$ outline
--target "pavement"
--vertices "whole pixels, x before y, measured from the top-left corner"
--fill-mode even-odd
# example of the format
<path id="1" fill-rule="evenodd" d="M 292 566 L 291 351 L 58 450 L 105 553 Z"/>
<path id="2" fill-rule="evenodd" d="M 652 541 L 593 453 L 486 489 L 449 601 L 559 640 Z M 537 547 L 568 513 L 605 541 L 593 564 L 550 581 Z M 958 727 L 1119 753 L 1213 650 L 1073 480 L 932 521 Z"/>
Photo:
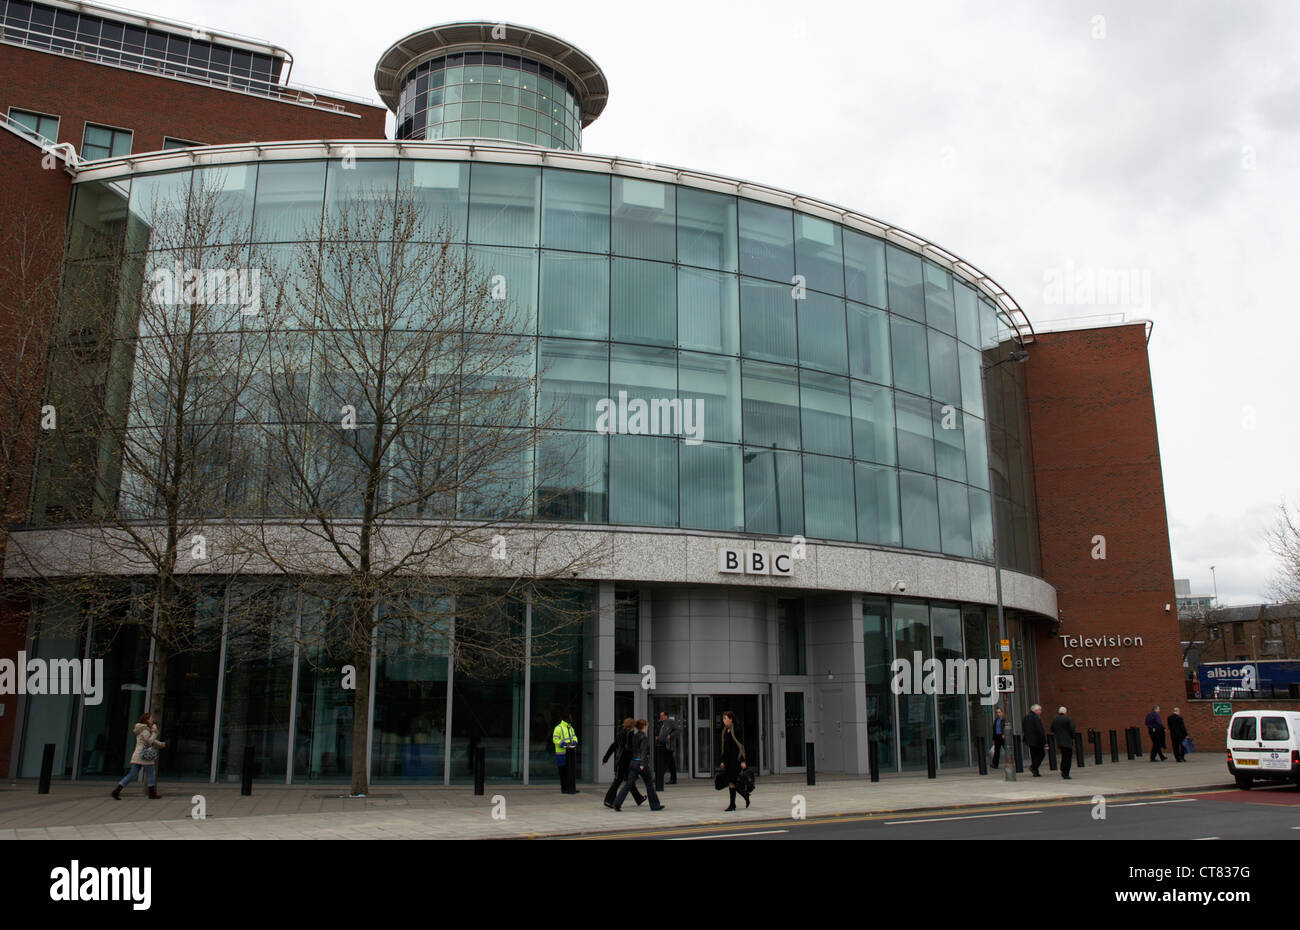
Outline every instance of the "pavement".
<path id="1" fill-rule="evenodd" d="M 923 774 L 888 774 L 875 784 L 864 776 L 819 775 L 814 787 L 802 776 L 760 776 L 750 808 L 726 813 L 727 793 L 714 791 L 711 780 L 684 780 L 660 794 L 668 809 L 655 813 L 628 800 L 620 813 L 603 807 L 604 785 L 581 785 L 579 795 L 561 795 L 557 785 L 488 784 L 484 796 L 474 796 L 472 786 L 422 786 L 377 783 L 365 799 L 346 798 L 347 785 L 255 785 L 252 796 L 241 797 L 238 784 L 159 782 L 162 799 L 149 801 L 138 783 L 125 790 L 121 801 L 111 799 L 112 782 L 54 782 L 48 795 L 38 795 L 35 779 L 0 783 L 0 840 L 29 839 L 440 839 L 524 838 L 590 834 L 670 827 L 730 825 L 792 817 L 798 795 L 803 797 L 808 818 L 1086 798 L 1232 787 L 1222 753 L 1197 752 L 1181 764 L 1140 759 L 1075 768 L 1069 781 L 1044 767 L 1040 779 L 1025 771 L 1013 782 L 1005 781 L 1001 769 L 982 777 L 973 769 L 946 773 L 931 781 Z M 194 819 L 198 796 L 203 797 L 204 818 Z"/>

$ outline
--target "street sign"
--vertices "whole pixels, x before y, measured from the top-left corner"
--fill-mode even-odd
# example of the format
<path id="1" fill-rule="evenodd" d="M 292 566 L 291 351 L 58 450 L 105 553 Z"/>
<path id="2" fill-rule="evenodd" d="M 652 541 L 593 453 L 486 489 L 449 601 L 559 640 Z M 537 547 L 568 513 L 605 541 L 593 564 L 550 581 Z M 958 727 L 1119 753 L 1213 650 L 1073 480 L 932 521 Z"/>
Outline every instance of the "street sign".
<path id="1" fill-rule="evenodd" d="M 1000 648 L 1002 652 L 1010 652 L 1010 640 L 1002 639 L 1000 642 Z"/>
<path id="2" fill-rule="evenodd" d="M 1010 653 L 1004 653 L 1001 658 L 1001 670 L 1008 673 L 1012 668 Z"/>
<path id="3" fill-rule="evenodd" d="M 1230 702 L 1216 702 L 1212 704 L 1214 716 L 1231 716 L 1232 712 L 1232 706 Z"/>
<path id="4" fill-rule="evenodd" d="M 1007 675 L 996 676 L 996 691 L 999 693 L 1014 693 L 1015 689 L 1013 676 Z"/>

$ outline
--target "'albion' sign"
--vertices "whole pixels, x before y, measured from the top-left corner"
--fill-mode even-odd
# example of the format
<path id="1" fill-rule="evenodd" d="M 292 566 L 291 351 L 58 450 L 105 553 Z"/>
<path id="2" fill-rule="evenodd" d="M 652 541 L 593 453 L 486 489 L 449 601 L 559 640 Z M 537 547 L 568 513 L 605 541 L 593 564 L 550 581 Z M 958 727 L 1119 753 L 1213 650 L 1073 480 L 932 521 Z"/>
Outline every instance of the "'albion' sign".
<path id="1" fill-rule="evenodd" d="M 1144 643 L 1141 636 L 1112 635 L 1095 637 L 1073 636 L 1060 636 L 1062 644 L 1068 649 L 1081 649 L 1115 647 L 1142 647 Z M 1061 665 L 1066 668 L 1109 667 L 1120 667 L 1120 656 L 1092 656 L 1082 657 L 1067 653 L 1061 656 Z"/>

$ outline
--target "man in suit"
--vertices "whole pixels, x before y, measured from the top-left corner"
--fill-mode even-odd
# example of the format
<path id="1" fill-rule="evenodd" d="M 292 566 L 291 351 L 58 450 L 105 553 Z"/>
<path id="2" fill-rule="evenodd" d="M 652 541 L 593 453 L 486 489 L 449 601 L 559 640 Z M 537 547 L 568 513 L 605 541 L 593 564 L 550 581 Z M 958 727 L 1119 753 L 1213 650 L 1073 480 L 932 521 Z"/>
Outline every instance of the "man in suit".
<path id="1" fill-rule="evenodd" d="M 1076 729 L 1071 719 L 1067 714 L 1067 707 L 1061 706 L 1051 725 L 1051 728 L 1061 760 L 1060 767 L 1062 778 L 1071 779 L 1070 772 L 1075 743 Z"/>
<path id="2" fill-rule="evenodd" d="M 1175 707 L 1172 714 L 1167 719 L 1169 736 L 1176 762 L 1180 763 L 1185 761 L 1186 752 L 1183 746 L 1183 741 L 1188 735 L 1186 725 L 1179 712 L 1180 708 Z"/>
<path id="3" fill-rule="evenodd" d="M 659 715 L 659 729 L 656 740 L 663 754 L 663 763 L 671 777 L 668 784 L 677 784 L 677 773 L 674 754 L 676 746 L 678 732 L 677 723 L 662 710 Z"/>
<path id="4" fill-rule="evenodd" d="M 1159 713 L 1159 706 L 1157 704 L 1144 720 L 1152 743 L 1150 758 L 1151 763 L 1157 761 L 1157 754 L 1160 761 L 1165 761 L 1164 749 L 1165 739 L 1165 727 Z"/>
<path id="5" fill-rule="evenodd" d="M 1042 777 L 1039 769 L 1045 755 L 1046 733 L 1041 718 L 1042 707 L 1038 704 L 1034 704 L 1025 718 L 1022 727 L 1025 745 L 1029 747 L 1031 758 L 1030 768 L 1034 777 Z"/>

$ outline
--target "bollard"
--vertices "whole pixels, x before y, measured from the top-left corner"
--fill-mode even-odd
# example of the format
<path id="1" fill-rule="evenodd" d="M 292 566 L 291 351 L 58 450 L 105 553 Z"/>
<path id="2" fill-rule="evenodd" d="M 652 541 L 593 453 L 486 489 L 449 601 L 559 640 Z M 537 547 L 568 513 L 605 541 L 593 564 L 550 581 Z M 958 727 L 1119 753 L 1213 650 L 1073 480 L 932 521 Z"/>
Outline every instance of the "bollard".
<path id="1" fill-rule="evenodd" d="M 1093 743 L 1094 749 L 1094 763 L 1099 766 L 1103 764 L 1101 736 L 1099 731 L 1089 728 L 1089 740 Z"/>
<path id="2" fill-rule="evenodd" d="M 1135 751 L 1133 739 L 1133 729 L 1131 728 L 1125 728 L 1125 737 L 1127 757 L 1128 761 L 1132 761 L 1135 757 Z"/>
<path id="3" fill-rule="evenodd" d="M 805 746 L 806 758 L 806 784 L 813 787 L 816 783 L 816 776 L 814 746 L 814 742 L 807 742 Z"/>
<path id="4" fill-rule="evenodd" d="M 662 792 L 664 789 L 664 758 L 663 745 L 656 743 L 654 753 L 655 786 L 656 790 Z"/>
<path id="5" fill-rule="evenodd" d="M 1047 744 L 1049 771 L 1058 771 L 1057 754 L 1054 736 L 1049 734 L 1047 737 Z"/>
<path id="6" fill-rule="evenodd" d="M 988 775 L 985 741 L 984 738 L 981 736 L 977 738 L 978 756 L 978 767 L 980 775 Z"/>
<path id="7" fill-rule="evenodd" d="M 475 747 L 472 761 L 474 778 L 474 794 L 477 796 L 483 796 L 485 792 L 485 771 L 486 767 L 485 758 L 485 747 Z"/>
<path id="8" fill-rule="evenodd" d="M 927 776 L 930 780 L 936 778 L 936 765 L 935 742 L 933 737 L 926 739 L 927 765 Z"/>
<path id="9" fill-rule="evenodd" d="M 1135 758 L 1140 758 L 1144 755 L 1142 746 L 1141 731 L 1137 726 L 1131 727 Z"/>
<path id="10" fill-rule="evenodd" d="M 1112 728 L 1109 732 L 1109 737 L 1111 756 L 1112 762 L 1117 763 L 1119 759 L 1117 732 Z"/>
<path id="11" fill-rule="evenodd" d="M 251 796 L 252 792 L 254 761 L 255 763 L 255 746 L 246 744 L 244 752 L 241 774 L 241 796 Z"/>
<path id="12" fill-rule="evenodd" d="M 1013 734 L 1013 745 L 1014 763 L 1015 773 L 1024 773 L 1022 749 L 1022 737 L 1018 734 Z"/>
<path id="13" fill-rule="evenodd" d="M 55 744 L 51 743 L 44 744 L 38 790 L 38 794 L 49 794 L 54 762 Z"/>
<path id="14" fill-rule="evenodd" d="M 870 780 L 872 782 L 879 782 L 879 741 L 870 741 L 868 757 Z"/>
<path id="15" fill-rule="evenodd" d="M 1083 747 L 1083 734 L 1076 730 L 1074 737 L 1074 753 L 1075 765 L 1080 769 L 1085 767 Z"/>

